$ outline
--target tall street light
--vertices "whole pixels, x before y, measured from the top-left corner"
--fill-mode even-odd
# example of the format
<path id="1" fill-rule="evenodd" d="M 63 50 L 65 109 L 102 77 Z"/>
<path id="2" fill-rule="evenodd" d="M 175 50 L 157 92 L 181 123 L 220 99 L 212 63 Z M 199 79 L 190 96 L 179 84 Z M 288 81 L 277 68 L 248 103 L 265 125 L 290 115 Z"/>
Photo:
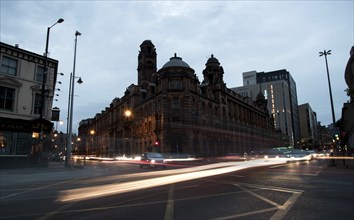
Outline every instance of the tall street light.
<path id="1" fill-rule="evenodd" d="M 72 141 L 72 133 L 73 113 L 73 106 L 74 96 L 75 74 L 76 58 L 77 38 L 77 37 L 81 35 L 81 33 L 77 31 L 75 33 L 75 42 L 74 55 L 73 70 L 72 75 L 70 81 L 71 83 L 69 93 L 70 104 L 68 110 L 69 108 L 68 117 L 68 136 L 67 151 L 65 163 L 66 167 L 71 167 L 71 161 Z M 82 82 L 81 77 L 77 82 L 81 84 Z"/>
<path id="2" fill-rule="evenodd" d="M 59 19 L 58 19 L 56 23 L 55 23 L 51 26 L 47 28 L 46 45 L 45 52 L 44 67 L 44 71 L 42 81 L 41 95 L 41 99 L 40 118 L 40 127 L 41 137 L 43 137 L 43 134 L 42 127 L 43 129 L 42 122 L 45 106 L 44 104 L 45 102 L 45 84 L 48 71 L 47 70 L 47 65 L 48 51 L 49 39 L 50 29 L 54 26 L 59 23 L 61 23 L 65 20 L 61 18 Z"/>
<path id="3" fill-rule="evenodd" d="M 320 57 L 324 55 L 325 57 L 326 66 L 328 82 L 330 97 L 331 107 L 332 113 L 333 127 L 335 127 L 335 116 L 333 102 L 331 87 L 329 72 L 328 66 L 327 55 L 331 55 L 331 50 L 326 51 L 325 49 L 323 52 L 319 52 L 320 56 L 319 54 Z"/>

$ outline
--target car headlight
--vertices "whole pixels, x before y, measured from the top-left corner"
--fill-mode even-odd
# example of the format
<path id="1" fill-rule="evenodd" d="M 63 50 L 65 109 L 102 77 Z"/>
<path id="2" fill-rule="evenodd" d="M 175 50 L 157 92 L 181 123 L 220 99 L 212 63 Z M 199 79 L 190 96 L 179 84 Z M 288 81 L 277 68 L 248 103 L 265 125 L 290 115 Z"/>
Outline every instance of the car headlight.
<path id="1" fill-rule="evenodd" d="M 155 160 L 151 160 L 151 163 L 155 163 Z"/>

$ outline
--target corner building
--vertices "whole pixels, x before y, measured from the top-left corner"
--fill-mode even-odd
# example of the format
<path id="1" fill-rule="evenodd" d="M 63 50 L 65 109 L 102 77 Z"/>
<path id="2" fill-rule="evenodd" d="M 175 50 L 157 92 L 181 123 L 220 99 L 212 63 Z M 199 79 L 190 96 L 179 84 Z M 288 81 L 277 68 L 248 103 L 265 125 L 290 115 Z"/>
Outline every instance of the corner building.
<path id="1" fill-rule="evenodd" d="M 203 82 L 199 81 L 193 69 L 176 54 L 158 71 L 156 61 L 157 56 L 155 47 L 150 40 L 145 40 L 140 46 L 140 51 L 138 57 L 138 85 L 133 84 L 128 87 L 123 97 L 114 99 L 108 107 L 92 119 L 83 120 L 79 127 L 79 135 L 83 141 L 82 147 L 85 154 L 94 154 L 98 156 L 109 156 L 138 154 L 148 151 L 156 151 L 164 153 L 185 153 L 198 156 L 213 155 L 224 155 L 230 153 L 242 153 L 281 145 L 281 134 L 275 131 L 272 120 L 267 109 L 267 103 L 263 95 L 259 94 L 256 102 L 246 98 L 227 88 L 223 80 L 224 71 L 218 60 L 213 55 L 207 60 L 203 74 Z"/>
<path id="2" fill-rule="evenodd" d="M 46 58 L 43 56 L 21 48 L 17 45 L 13 46 L 0 41 L 0 62 L 1 66 L 0 75 L 0 163 L 2 167 L 20 167 L 32 161 L 40 161 L 41 157 L 45 158 L 49 151 L 51 146 L 51 141 L 49 137 L 53 127 L 52 118 L 54 110 L 53 107 L 53 99 L 56 87 L 56 81 L 59 61 L 51 58 L 47 58 L 47 75 L 45 76 L 44 66 Z M 43 80 L 45 80 L 45 93 L 44 106 L 42 110 L 42 89 Z M 43 139 L 40 138 L 40 133 L 43 133 Z M 43 118 L 39 117 L 43 110 Z"/>

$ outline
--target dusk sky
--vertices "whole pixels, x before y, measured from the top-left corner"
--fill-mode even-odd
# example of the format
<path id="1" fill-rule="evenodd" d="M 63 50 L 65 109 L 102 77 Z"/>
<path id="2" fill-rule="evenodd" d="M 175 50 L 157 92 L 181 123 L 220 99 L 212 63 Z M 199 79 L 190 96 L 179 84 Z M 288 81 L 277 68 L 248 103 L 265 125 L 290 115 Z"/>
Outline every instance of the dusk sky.
<path id="1" fill-rule="evenodd" d="M 110 105 L 115 97 L 122 97 L 127 87 L 133 83 L 137 85 L 137 60 L 140 44 L 147 39 L 151 40 L 156 47 L 159 70 L 175 53 L 194 69 L 200 81 L 203 79 L 202 72 L 209 57 L 213 54 L 219 61 L 224 70 L 224 80 L 228 88 L 242 86 L 242 73 L 254 70 L 260 72 L 265 72 L 283 69 L 289 71 L 297 84 L 298 104 L 309 103 L 322 125 L 329 125 L 332 121 L 327 76 L 324 57 L 319 57 L 319 51 L 332 50 L 328 58 L 336 120 L 340 119 L 342 106 L 349 98 L 344 91 L 347 87 L 344 80 L 344 71 L 350 55 L 350 50 L 354 43 L 354 1 L 197 1 L 34 1 L 0 0 L 0 42 L 12 45 L 18 44 L 20 48 L 39 54 L 44 54 L 47 29 L 61 17 L 65 21 L 51 28 L 49 46 L 50 57 L 59 61 L 58 72 L 66 74 L 57 78 L 61 82 L 59 95 L 53 105 L 60 108 L 63 125 L 58 125 L 58 130 L 66 132 L 66 124 L 70 74 L 73 70 L 75 30 L 83 34 L 77 38 L 76 76 L 80 76 L 84 83 L 75 85 L 73 129 L 76 133 L 80 120 L 88 118 L 92 118 Z"/>

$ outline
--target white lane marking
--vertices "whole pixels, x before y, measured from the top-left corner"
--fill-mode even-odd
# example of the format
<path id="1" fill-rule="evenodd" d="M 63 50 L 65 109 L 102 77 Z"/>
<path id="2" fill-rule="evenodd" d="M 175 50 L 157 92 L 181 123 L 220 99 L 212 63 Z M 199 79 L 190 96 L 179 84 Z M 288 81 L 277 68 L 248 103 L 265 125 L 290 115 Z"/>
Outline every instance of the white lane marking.
<path id="1" fill-rule="evenodd" d="M 297 190 L 278 187 L 273 187 L 257 185 L 253 184 L 239 183 L 232 184 L 238 187 L 243 190 L 243 191 L 248 193 L 275 207 L 270 208 L 266 209 L 262 209 L 238 214 L 227 216 L 215 218 L 215 220 L 219 220 L 234 219 L 239 217 L 243 217 L 262 213 L 269 212 L 277 210 L 277 212 L 272 216 L 270 220 L 279 220 L 283 219 L 303 192 L 302 190 Z M 258 190 L 267 190 L 283 192 L 290 193 L 292 194 L 289 198 L 283 205 L 279 205 L 279 204 L 268 199 L 260 195 L 256 194 L 254 190 L 249 190 L 241 186 L 241 185 L 249 187 L 255 188 Z"/>
<path id="2" fill-rule="evenodd" d="M 279 205 L 279 204 L 268 199 L 260 195 L 245 188 L 240 185 L 236 184 L 233 184 L 238 187 L 244 191 L 263 201 L 270 204 L 270 205 L 274 206 L 278 209 L 282 208 L 281 207 L 281 205 Z"/>
<path id="3" fill-rule="evenodd" d="M 273 187 L 261 185 L 254 184 L 250 184 L 238 182 L 234 182 L 234 184 L 250 187 L 260 189 L 275 191 L 290 193 L 302 193 L 305 191 L 301 190 L 294 189 L 279 187 Z"/>
<path id="4" fill-rule="evenodd" d="M 263 213 L 278 210 L 276 209 L 278 208 L 275 207 L 271 208 L 259 210 L 248 212 L 243 213 L 239 214 L 232 215 L 223 217 L 219 217 L 211 220 L 222 220 L 233 219 L 237 218 L 242 217 L 253 215 Z"/>
<path id="5" fill-rule="evenodd" d="M 74 202 L 72 203 L 70 203 L 65 205 L 61 207 L 60 208 L 48 213 L 44 213 L 46 214 L 37 219 L 38 220 L 45 220 L 49 219 L 55 215 L 59 213 L 63 213 L 61 212 L 72 206 L 77 203 Z"/>
<path id="6" fill-rule="evenodd" d="M 323 170 L 323 166 L 319 166 L 319 168 L 316 172 L 310 173 L 307 171 L 302 172 L 299 174 L 306 176 L 318 176 L 322 171 Z M 287 164 L 283 164 L 271 166 L 270 165 L 269 169 L 275 169 L 281 167 L 287 166 L 293 164 L 291 163 L 285 163 Z M 299 164 L 304 163 L 308 163 L 308 161 L 304 161 L 302 162 L 298 162 Z"/>
<path id="7" fill-rule="evenodd" d="M 174 188 L 175 184 L 171 184 L 173 185 L 170 185 L 170 189 L 169 190 L 167 204 L 165 212 L 164 220 L 173 220 L 174 212 Z"/>
<path id="8" fill-rule="evenodd" d="M 282 165 L 277 165 L 269 167 L 271 169 L 277 168 L 280 167 L 288 166 L 290 164 L 280 164 Z"/>
<path id="9" fill-rule="evenodd" d="M 51 187 L 57 185 L 64 184 L 72 181 L 74 180 L 70 180 L 68 181 L 64 181 L 48 185 L 40 187 L 35 188 L 28 190 L 16 193 L 11 194 L 6 196 L 0 197 L 1 200 L 20 195 L 35 191 Z"/>
<path id="10" fill-rule="evenodd" d="M 239 175 L 234 174 L 232 175 L 227 175 L 229 176 L 233 176 L 243 178 L 245 176 Z"/>
<path id="11" fill-rule="evenodd" d="M 290 210 L 297 200 L 301 195 L 301 193 L 294 193 L 285 203 L 270 219 L 271 220 L 279 220 L 283 219 Z"/>

